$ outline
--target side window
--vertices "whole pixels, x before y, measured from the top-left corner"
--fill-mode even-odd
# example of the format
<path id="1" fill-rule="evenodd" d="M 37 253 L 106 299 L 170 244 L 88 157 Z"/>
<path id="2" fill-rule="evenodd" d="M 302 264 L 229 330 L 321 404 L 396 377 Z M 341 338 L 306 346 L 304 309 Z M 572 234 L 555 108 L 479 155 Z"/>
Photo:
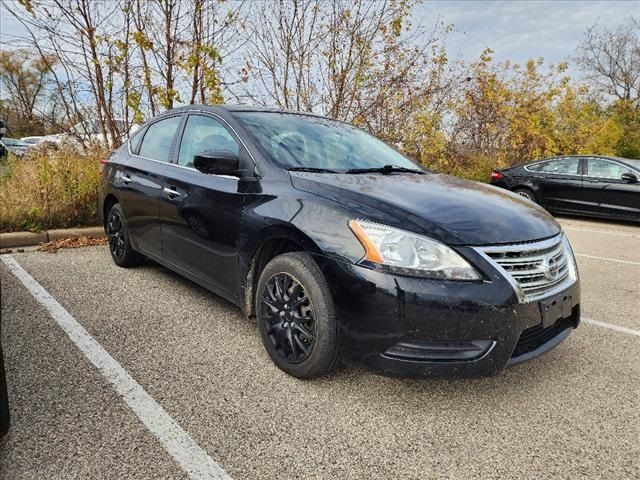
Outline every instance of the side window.
<path id="1" fill-rule="evenodd" d="M 178 159 L 178 164 L 187 167 L 193 167 L 193 160 L 194 156 L 206 150 L 226 150 L 239 155 L 239 145 L 226 128 L 218 121 L 210 117 L 201 115 L 190 115 L 185 126 L 180 147 Z"/>
<path id="2" fill-rule="evenodd" d="M 548 162 L 540 162 L 542 163 L 538 163 L 526 166 L 526 169 L 530 171 L 537 172 L 544 171 L 542 170 L 547 163 Z"/>
<path id="3" fill-rule="evenodd" d="M 168 162 L 170 157 L 172 143 L 181 122 L 181 116 L 176 116 L 161 120 L 149 126 L 145 134 L 140 147 L 139 154 L 141 156 L 159 161 Z"/>
<path id="4" fill-rule="evenodd" d="M 620 179 L 623 173 L 633 173 L 632 170 L 617 163 L 600 159 L 590 158 L 587 161 L 587 175 L 593 177 Z"/>
<path id="5" fill-rule="evenodd" d="M 538 171 L 549 173 L 561 174 L 574 175 L 578 175 L 579 158 L 575 157 L 571 157 L 567 158 L 563 158 L 549 161 L 541 165 L 541 167 Z"/>
<path id="6" fill-rule="evenodd" d="M 140 149 L 141 142 L 143 138 L 144 134 L 144 130 L 142 129 L 138 131 L 137 131 L 129 140 L 131 152 L 135 154 L 138 154 Z"/>

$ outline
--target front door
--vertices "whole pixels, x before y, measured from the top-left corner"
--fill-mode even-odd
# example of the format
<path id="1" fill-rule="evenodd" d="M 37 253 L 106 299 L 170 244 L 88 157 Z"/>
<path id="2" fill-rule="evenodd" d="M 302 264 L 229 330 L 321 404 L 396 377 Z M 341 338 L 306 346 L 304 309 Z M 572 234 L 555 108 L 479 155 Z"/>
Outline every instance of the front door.
<path id="1" fill-rule="evenodd" d="M 242 164 L 243 157 L 239 143 L 221 121 L 211 116 L 199 114 L 189 114 L 183 130 L 177 157 L 166 177 L 161 199 L 161 213 L 164 259 L 235 297 L 239 294 L 238 250 L 239 234 L 244 196 L 239 190 L 240 179 L 236 177 L 204 174 L 193 168 L 193 156 L 206 150 L 227 150 L 240 155 Z"/>
<path id="2" fill-rule="evenodd" d="M 593 211 L 602 214 L 623 217 L 640 218 L 640 183 L 631 183 L 621 178 L 624 173 L 638 174 L 626 166 L 614 161 L 600 158 L 588 158 L 585 177 L 585 194 L 594 205 Z"/>

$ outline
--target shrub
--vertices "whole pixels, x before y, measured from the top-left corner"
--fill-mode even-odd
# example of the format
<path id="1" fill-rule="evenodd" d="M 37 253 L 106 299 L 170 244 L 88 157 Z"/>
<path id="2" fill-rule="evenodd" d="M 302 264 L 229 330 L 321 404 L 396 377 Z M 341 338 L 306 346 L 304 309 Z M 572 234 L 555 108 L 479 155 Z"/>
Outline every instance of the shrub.
<path id="1" fill-rule="evenodd" d="M 99 162 L 108 155 L 108 150 L 98 145 L 80 153 L 75 146 L 68 144 L 54 148 L 35 148 L 22 158 L 10 155 L 0 168 L 0 231 L 15 231 L 24 230 L 37 231 L 53 228 L 62 228 L 94 225 L 98 224 L 97 209 L 97 198 L 99 182 Z"/>

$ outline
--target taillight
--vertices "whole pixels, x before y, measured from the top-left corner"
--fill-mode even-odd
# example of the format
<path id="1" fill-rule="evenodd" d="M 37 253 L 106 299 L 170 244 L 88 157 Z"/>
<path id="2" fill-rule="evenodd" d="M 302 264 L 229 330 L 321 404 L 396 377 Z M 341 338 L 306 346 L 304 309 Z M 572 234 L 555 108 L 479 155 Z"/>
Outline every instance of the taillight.
<path id="1" fill-rule="evenodd" d="M 104 168 L 104 167 L 108 161 L 108 159 L 103 159 L 100 161 L 99 168 L 99 175 L 102 176 Z"/>
<path id="2" fill-rule="evenodd" d="M 505 176 L 501 172 L 494 170 L 491 173 L 491 180 L 500 180 L 504 178 Z"/>

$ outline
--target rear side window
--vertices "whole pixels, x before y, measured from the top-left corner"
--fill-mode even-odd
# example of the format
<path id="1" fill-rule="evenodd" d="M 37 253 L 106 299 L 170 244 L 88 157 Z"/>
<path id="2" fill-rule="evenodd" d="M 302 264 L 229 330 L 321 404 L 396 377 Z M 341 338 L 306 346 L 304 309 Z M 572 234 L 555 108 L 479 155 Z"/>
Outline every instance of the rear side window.
<path id="1" fill-rule="evenodd" d="M 176 116 L 161 120 L 149 126 L 146 131 L 140 147 L 139 154 L 140 156 L 164 162 L 168 162 L 170 158 L 172 144 L 177 131 L 181 122 L 181 116 Z"/>
<path id="2" fill-rule="evenodd" d="M 565 158 L 557 159 L 533 165 L 527 167 L 528 170 L 532 171 L 550 173 L 574 175 L 578 175 L 579 158 Z"/>
<path id="3" fill-rule="evenodd" d="M 587 161 L 587 175 L 593 177 L 616 179 L 620 179 L 622 174 L 627 173 L 633 173 L 632 170 L 620 164 L 613 162 L 600 159 L 590 158 Z"/>
<path id="4" fill-rule="evenodd" d="M 140 150 L 141 142 L 144 136 L 144 131 L 142 130 L 138 130 L 129 140 L 131 152 L 135 154 L 138 154 Z"/>
<path id="5" fill-rule="evenodd" d="M 193 160 L 194 156 L 206 150 L 226 150 L 239 155 L 239 145 L 226 128 L 218 121 L 208 116 L 196 115 L 190 115 L 185 126 L 178 157 L 178 164 L 187 167 L 193 167 Z"/>

